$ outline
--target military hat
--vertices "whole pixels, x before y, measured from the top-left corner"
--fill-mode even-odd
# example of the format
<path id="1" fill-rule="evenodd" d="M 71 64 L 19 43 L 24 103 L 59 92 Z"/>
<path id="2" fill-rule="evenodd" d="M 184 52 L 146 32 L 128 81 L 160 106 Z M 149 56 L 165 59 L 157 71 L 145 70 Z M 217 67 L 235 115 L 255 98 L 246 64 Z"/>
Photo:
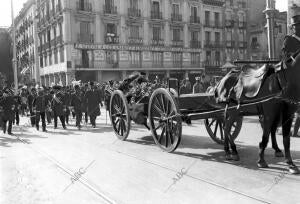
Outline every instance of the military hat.
<path id="1" fill-rule="evenodd" d="M 292 26 L 298 24 L 300 24 L 300 15 L 296 15 L 292 17 L 291 20 L 291 24 Z"/>

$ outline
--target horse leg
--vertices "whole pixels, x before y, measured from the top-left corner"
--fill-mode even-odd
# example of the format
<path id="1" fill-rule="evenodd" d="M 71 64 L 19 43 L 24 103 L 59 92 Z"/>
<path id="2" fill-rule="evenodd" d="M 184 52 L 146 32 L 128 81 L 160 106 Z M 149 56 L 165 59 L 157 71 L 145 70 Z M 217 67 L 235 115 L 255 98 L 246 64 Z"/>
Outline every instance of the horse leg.
<path id="1" fill-rule="evenodd" d="M 289 167 L 289 172 L 293 174 L 299 174 L 300 172 L 300 171 L 297 166 L 293 163 L 292 158 L 290 152 L 290 133 L 292 124 L 293 112 L 294 111 L 289 110 L 286 110 L 282 111 L 282 113 L 283 117 L 282 118 L 282 124 L 283 142 L 285 154 L 285 160 Z M 286 109 L 290 109 L 292 108 L 288 108 Z M 284 105 L 287 106 L 287 104 Z"/>
<path id="2" fill-rule="evenodd" d="M 227 137 L 230 145 L 231 151 L 232 149 L 231 155 L 231 159 L 235 161 L 239 161 L 240 160 L 234 140 L 231 136 L 231 129 L 232 125 L 234 122 L 238 114 L 236 113 L 231 113 L 227 119 L 225 123 L 224 131 L 225 137 Z"/>
<path id="3" fill-rule="evenodd" d="M 271 135 L 272 147 L 275 151 L 275 157 L 283 157 L 284 155 L 283 153 L 278 146 L 276 138 L 276 132 L 279 122 L 279 118 L 278 116 L 278 120 L 274 122 L 271 128 Z"/>

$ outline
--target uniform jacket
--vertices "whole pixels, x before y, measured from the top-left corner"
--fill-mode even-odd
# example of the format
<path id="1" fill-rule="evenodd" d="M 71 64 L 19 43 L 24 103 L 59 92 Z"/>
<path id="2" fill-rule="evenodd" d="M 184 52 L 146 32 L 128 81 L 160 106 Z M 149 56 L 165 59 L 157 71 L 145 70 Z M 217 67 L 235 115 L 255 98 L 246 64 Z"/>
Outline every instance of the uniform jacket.
<path id="1" fill-rule="evenodd" d="M 44 96 L 46 95 L 40 95 L 36 97 L 33 101 L 33 106 L 37 112 L 45 112 L 47 108 L 48 102 L 46 97 Z"/>
<path id="2" fill-rule="evenodd" d="M 84 103 L 84 95 L 80 92 L 74 92 L 71 96 L 71 100 L 70 105 L 74 107 L 75 112 L 80 112 L 85 110 L 85 107 L 83 101 Z"/>
<path id="3" fill-rule="evenodd" d="M 54 94 L 51 102 L 51 106 L 53 111 L 57 113 L 55 114 L 58 116 L 63 116 L 66 109 L 66 105 L 65 96 L 62 92 L 58 92 L 57 94 Z"/>
<path id="4" fill-rule="evenodd" d="M 101 95 L 99 91 L 95 89 L 91 89 L 93 90 L 89 90 L 85 93 L 84 100 L 85 98 L 85 103 L 87 106 L 87 111 L 88 115 L 100 115 L 100 110 L 99 105 L 101 102 Z"/>
<path id="5" fill-rule="evenodd" d="M 10 120 L 14 120 L 15 114 L 15 101 L 13 96 L 6 96 L 5 98 L 4 96 L 0 102 L 0 106 L 2 107 L 3 111 L 3 115 L 4 119 Z"/>

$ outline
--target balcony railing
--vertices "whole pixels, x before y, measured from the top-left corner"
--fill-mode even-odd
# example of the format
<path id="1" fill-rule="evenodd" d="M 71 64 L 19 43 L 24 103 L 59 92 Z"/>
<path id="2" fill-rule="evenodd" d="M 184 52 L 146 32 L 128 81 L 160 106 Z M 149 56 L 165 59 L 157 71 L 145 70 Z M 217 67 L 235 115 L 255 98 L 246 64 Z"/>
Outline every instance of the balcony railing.
<path id="1" fill-rule="evenodd" d="M 82 11 L 91 12 L 92 10 L 92 4 L 88 2 L 84 2 L 82 5 L 81 2 L 76 2 L 76 5 L 77 11 Z"/>
<path id="2" fill-rule="evenodd" d="M 183 40 L 172 40 L 172 47 L 183 47 L 184 43 Z"/>
<path id="3" fill-rule="evenodd" d="M 239 28 L 246 28 L 247 27 L 247 23 L 243 21 L 240 21 L 238 22 Z"/>
<path id="4" fill-rule="evenodd" d="M 156 46 L 164 46 L 164 40 L 162 39 L 152 39 L 151 44 L 151 45 Z"/>
<path id="5" fill-rule="evenodd" d="M 210 21 L 206 20 L 204 24 L 204 27 L 215 28 L 223 28 L 223 26 L 220 21 Z"/>
<path id="6" fill-rule="evenodd" d="M 225 20 L 225 25 L 227 28 L 231 28 L 234 27 L 234 20 Z"/>
<path id="7" fill-rule="evenodd" d="M 103 5 L 103 10 L 105 14 L 117 14 L 117 7 L 116 6 L 108 5 Z"/>
<path id="8" fill-rule="evenodd" d="M 207 67 L 216 67 L 221 66 L 222 62 L 221 64 L 220 60 L 215 60 L 213 61 L 211 60 L 207 60 L 203 62 L 204 66 Z"/>
<path id="9" fill-rule="evenodd" d="M 151 19 L 162 19 L 162 12 L 155 11 L 151 11 Z"/>
<path id="10" fill-rule="evenodd" d="M 243 41 L 239 41 L 239 48 L 247 48 L 247 42 Z"/>
<path id="11" fill-rule="evenodd" d="M 200 24 L 200 17 L 198 16 L 190 16 L 190 23 L 193 23 Z"/>
<path id="12" fill-rule="evenodd" d="M 129 37 L 128 40 L 128 44 L 136 45 L 140 45 L 143 44 L 143 38 L 135 37 Z"/>
<path id="13" fill-rule="evenodd" d="M 182 15 L 180 14 L 173 14 L 175 13 L 171 14 L 171 21 L 182 21 Z"/>
<path id="14" fill-rule="evenodd" d="M 80 43 L 94 43 L 94 35 L 92 34 L 78 34 L 77 37 L 77 41 Z"/>
<path id="15" fill-rule="evenodd" d="M 220 41 L 205 41 L 204 46 L 206 48 L 222 48 L 223 46 L 222 42 Z"/>
<path id="16" fill-rule="evenodd" d="M 190 43 L 190 48 L 201 48 L 201 42 L 197 40 L 191 40 Z"/>
<path id="17" fill-rule="evenodd" d="M 203 0 L 203 4 L 215 6 L 224 6 L 222 5 L 226 2 L 225 1 L 221 0 Z"/>
<path id="18" fill-rule="evenodd" d="M 141 10 L 136 8 L 128 8 L 128 16 L 133 17 L 141 17 Z"/>
<path id="19" fill-rule="evenodd" d="M 233 48 L 235 45 L 235 41 L 229 41 L 231 40 L 227 41 L 226 42 L 226 47 L 229 48 Z"/>
<path id="20" fill-rule="evenodd" d="M 108 44 L 119 44 L 119 36 L 105 36 L 105 43 Z"/>

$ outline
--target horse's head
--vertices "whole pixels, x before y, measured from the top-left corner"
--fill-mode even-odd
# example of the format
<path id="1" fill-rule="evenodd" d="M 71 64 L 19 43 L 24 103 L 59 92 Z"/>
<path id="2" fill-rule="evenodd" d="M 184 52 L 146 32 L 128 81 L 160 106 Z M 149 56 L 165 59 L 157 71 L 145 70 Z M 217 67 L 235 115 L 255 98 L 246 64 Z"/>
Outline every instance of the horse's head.
<path id="1" fill-rule="evenodd" d="M 299 50 L 284 62 L 286 68 L 285 71 L 285 79 L 287 83 L 285 93 L 284 92 L 285 98 L 291 99 L 291 100 L 300 102 L 300 48 Z"/>

